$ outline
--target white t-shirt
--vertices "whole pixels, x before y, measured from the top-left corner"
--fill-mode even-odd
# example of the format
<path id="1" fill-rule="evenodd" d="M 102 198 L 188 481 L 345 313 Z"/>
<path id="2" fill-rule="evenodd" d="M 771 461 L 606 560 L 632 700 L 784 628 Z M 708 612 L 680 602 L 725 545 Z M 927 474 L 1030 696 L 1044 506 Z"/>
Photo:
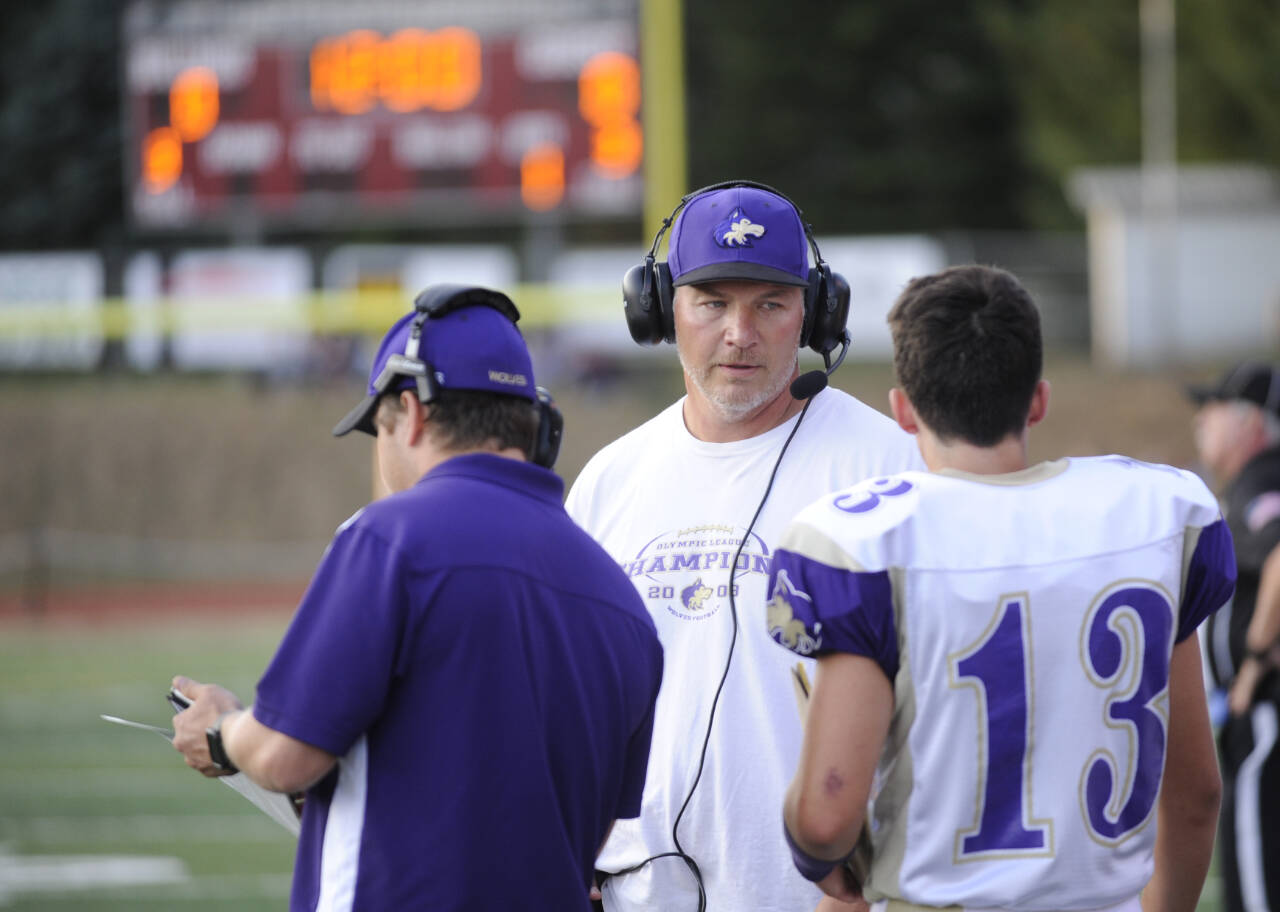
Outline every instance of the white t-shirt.
<path id="1" fill-rule="evenodd" d="M 641 818 L 618 821 L 597 863 L 602 870 L 617 871 L 674 848 L 671 829 L 697 773 L 712 702 L 728 658 L 733 625 L 729 598 L 730 566 L 796 418 L 752 439 L 715 444 L 693 438 L 684 425 L 681 400 L 602 450 L 588 462 L 569 493 L 566 506 L 571 516 L 619 562 L 644 598 L 664 647 L 664 676 L 658 702 Z M 781 831 L 782 796 L 798 762 L 801 728 L 789 670 L 798 661 L 771 643 L 765 624 L 766 575 L 776 539 L 797 511 L 820 495 L 866 478 L 923 466 L 914 440 L 884 415 L 840 391 L 828 388 L 815 397 L 783 459 L 772 488 L 740 559 L 736 603 L 738 631 L 729 674 L 718 704 L 702 777 L 679 824 L 679 842 L 702 870 L 710 910 L 766 912 L 813 909 L 822 894 L 795 871 Z M 698 905 L 694 875 L 679 858 L 664 858 L 604 883 L 605 908 L 694 912 Z"/>
<path id="2" fill-rule="evenodd" d="M 843 652 L 871 656 L 894 684 L 895 710 L 872 795 L 872 868 L 865 890 L 868 899 L 895 898 L 922 905 L 1029 910 L 1097 909 L 1133 899 L 1152 876 L 1157 806 L 1167 744 L 1169 663 L 1173 649 L 1230 596 L 1235 574 L 1231 540 L 1211 492 L 1190 472 L 1108 456 L 1063 460 L 1003 476 L 908 473 L 831 493 L 804 510 L 781 537 L 772 575 L 770 626 L 778 642 L 803 655 Z"/>

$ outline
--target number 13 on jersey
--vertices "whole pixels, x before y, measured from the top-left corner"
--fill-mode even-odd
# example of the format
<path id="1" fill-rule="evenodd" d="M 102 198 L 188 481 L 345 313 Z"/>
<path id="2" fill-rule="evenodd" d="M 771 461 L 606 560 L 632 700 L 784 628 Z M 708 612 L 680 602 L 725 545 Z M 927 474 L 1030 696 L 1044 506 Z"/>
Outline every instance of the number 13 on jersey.
<path id="1" fill-rule="evenodd" d="M 1118 756 L 1103 745 L 1093 750 L 1079 773 L 1080 810 L 1086 827 L 1096 841 L 1115 846 L 1148 821 L 1158 795 L 1167 738 L 1167 722 L 1157 703 L 1167 690 L 1174 607 L 1168 592 L 1152 581 L 1126 580 L 1107 587 L 1095 597 L 1081 625 L 1079 641 L 1080 669 L 1058 662 L 1054 674 L 1073 675 L 1081 688 L 1098 688 L 1105 692 L 1104 726 L 1125 732 L 1128 748 Z M 956 861 L 1053 855 L 1053 819 L 1036 819 L 1031 783 L 1034 764 L 1062 763 L 1062 757 L 1033 754 L 1035 709 L 1031 595 L 1023 593 L 1002 597 L 986 630 L 977 640 L 948 657 L 951 688 L 971 690 L 977 699 L 979 726 L 975 824 L 956 833 Z M 1044 725 L 1071 725 L 1069 718 L 1041 719 Z"/>

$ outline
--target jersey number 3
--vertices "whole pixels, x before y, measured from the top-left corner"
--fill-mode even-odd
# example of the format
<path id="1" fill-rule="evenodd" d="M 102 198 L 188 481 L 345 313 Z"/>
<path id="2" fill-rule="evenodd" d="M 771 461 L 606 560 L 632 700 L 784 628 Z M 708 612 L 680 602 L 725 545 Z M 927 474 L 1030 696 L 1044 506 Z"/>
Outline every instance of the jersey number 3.
<path id="1" fill-rule="evenodd" d="M 1109 692 L 1105 710 L 1106 725 L 1128 732 L 1129 755 L 1118 759 L 1103 747 L 1093 751 L 1080 774 L 1081 808 L 1087 827 L 1097 840 L 1114 846 L 1142 826 L 1149 816 L 1157 799 L 1167 740 L 1164 717 L 1153 707 L 1167 687 L 1169 676 L 1168 648 L 1175 610 L 1163 590 L 1133 580 L 1105 589 L 1095 601 L 1082 626 L 1080 651 L 1086 677 L 1093 685 Z M 957 832 L 958 859 L 997 855 L 1041 855 L 1052 852 L 1052 820 L 1032 820 L 1030 806 L 1032 695 L 1028 599 L 1024 594 L 1003 599 L 989 628 L 977 642 L 949 659 L 953 684 L 972 687 L 977 691 L 982 727 L 978 784 L 979 810 L 976 828 Z"/>

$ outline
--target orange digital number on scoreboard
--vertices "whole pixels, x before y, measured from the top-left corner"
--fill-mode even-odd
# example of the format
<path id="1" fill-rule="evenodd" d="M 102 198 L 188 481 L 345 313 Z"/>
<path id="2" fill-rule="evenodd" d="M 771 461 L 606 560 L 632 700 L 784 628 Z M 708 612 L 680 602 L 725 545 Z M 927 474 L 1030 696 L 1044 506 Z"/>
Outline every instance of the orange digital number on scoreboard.
<path id="1" fill-rule="evenodd" d="M 555 143 L 541 143 L 527 151 L 521 160 L 521 195 L 526 207 L 536 211 L 546 211 L 558 205 L 564 197 L 565 171 L 563 150 Z"/>
<path id="2" fill-rule="evenodd" d="M 643 153 L 643 133 L 636 119 L 641 105 L 641 81 L 639 65 L 633 57 L 619 52 L 605 52 L 593 56 L 584 66 L 579 75 L 579 110 L 584 120 L 591 125 L 590 156 L 592 163 L 609 178 L 627 177 L 639 168 Z"/>
<path id="3" fill-rule="evenodd" d="M 181 137 L 176 130 L 170 127 L 158 127 L 151 130 L 143 140 L 141 168 L 144 185 L 148 193 L 159 194 L 173 186 L 181 175 L 183 166 L 183 153 Z"/>
<path id="4" fill-rule="evenodd" d="M 364 113 L 379 105 L 402 114 L 419 110 L 454 111 L 465 107 L 478 95 L 482 82 L 481 43 L 477 34 L 465 28 L 451 27 L 432 32 L 419 29 L 404 29 L 388 37 L 369 30 L 359 30 L 319 41 L 310 52 L 311 99 L 317 110 L 353 115 Z"/>
<path id="5" fill-rule="evenodd" d="M 220 109 L 218 80 L 214 71 L 206 67 L 192 67 L 181 72 L 174 80 L 170 89 L 170 123 L 184 142 L 195 142 L 206 136 L 218 122 Z"/>

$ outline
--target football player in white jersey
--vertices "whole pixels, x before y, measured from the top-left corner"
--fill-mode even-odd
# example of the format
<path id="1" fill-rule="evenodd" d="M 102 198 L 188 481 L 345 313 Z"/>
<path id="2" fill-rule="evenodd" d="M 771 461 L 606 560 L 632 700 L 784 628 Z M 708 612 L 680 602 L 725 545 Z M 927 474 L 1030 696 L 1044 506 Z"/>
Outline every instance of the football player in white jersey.
<path id="1" fill-rule="evenodd" d="M 916 437 L 928 470 L 876 478 L 823 497 L 799 514 L 785 533 L 770 568 L 769 628 L 775 639 L 794 652 L 819 658 L 801 758 L 783 805 L 785 830 L 797 869 L 832 897 L 893 912 L 920 907 L 1025 910 L 1193 910 L 1210 861 L 1221 787 L 1194 629 L 1230 597 L 1236 576 L 1230 536 L 1210 491 L 1192 473 L 1109 455 L 1028 465 L 1028 429 L 1044 417 L 1048 403 L 1038 315 L 1029 295 L 1009 272 L 967 265 L 911 281 L 890 313 L 898 387 L 890 395 L 894 418 Z M 866 822 L 870 874 L 858 885 L 846 865 Z"/>

